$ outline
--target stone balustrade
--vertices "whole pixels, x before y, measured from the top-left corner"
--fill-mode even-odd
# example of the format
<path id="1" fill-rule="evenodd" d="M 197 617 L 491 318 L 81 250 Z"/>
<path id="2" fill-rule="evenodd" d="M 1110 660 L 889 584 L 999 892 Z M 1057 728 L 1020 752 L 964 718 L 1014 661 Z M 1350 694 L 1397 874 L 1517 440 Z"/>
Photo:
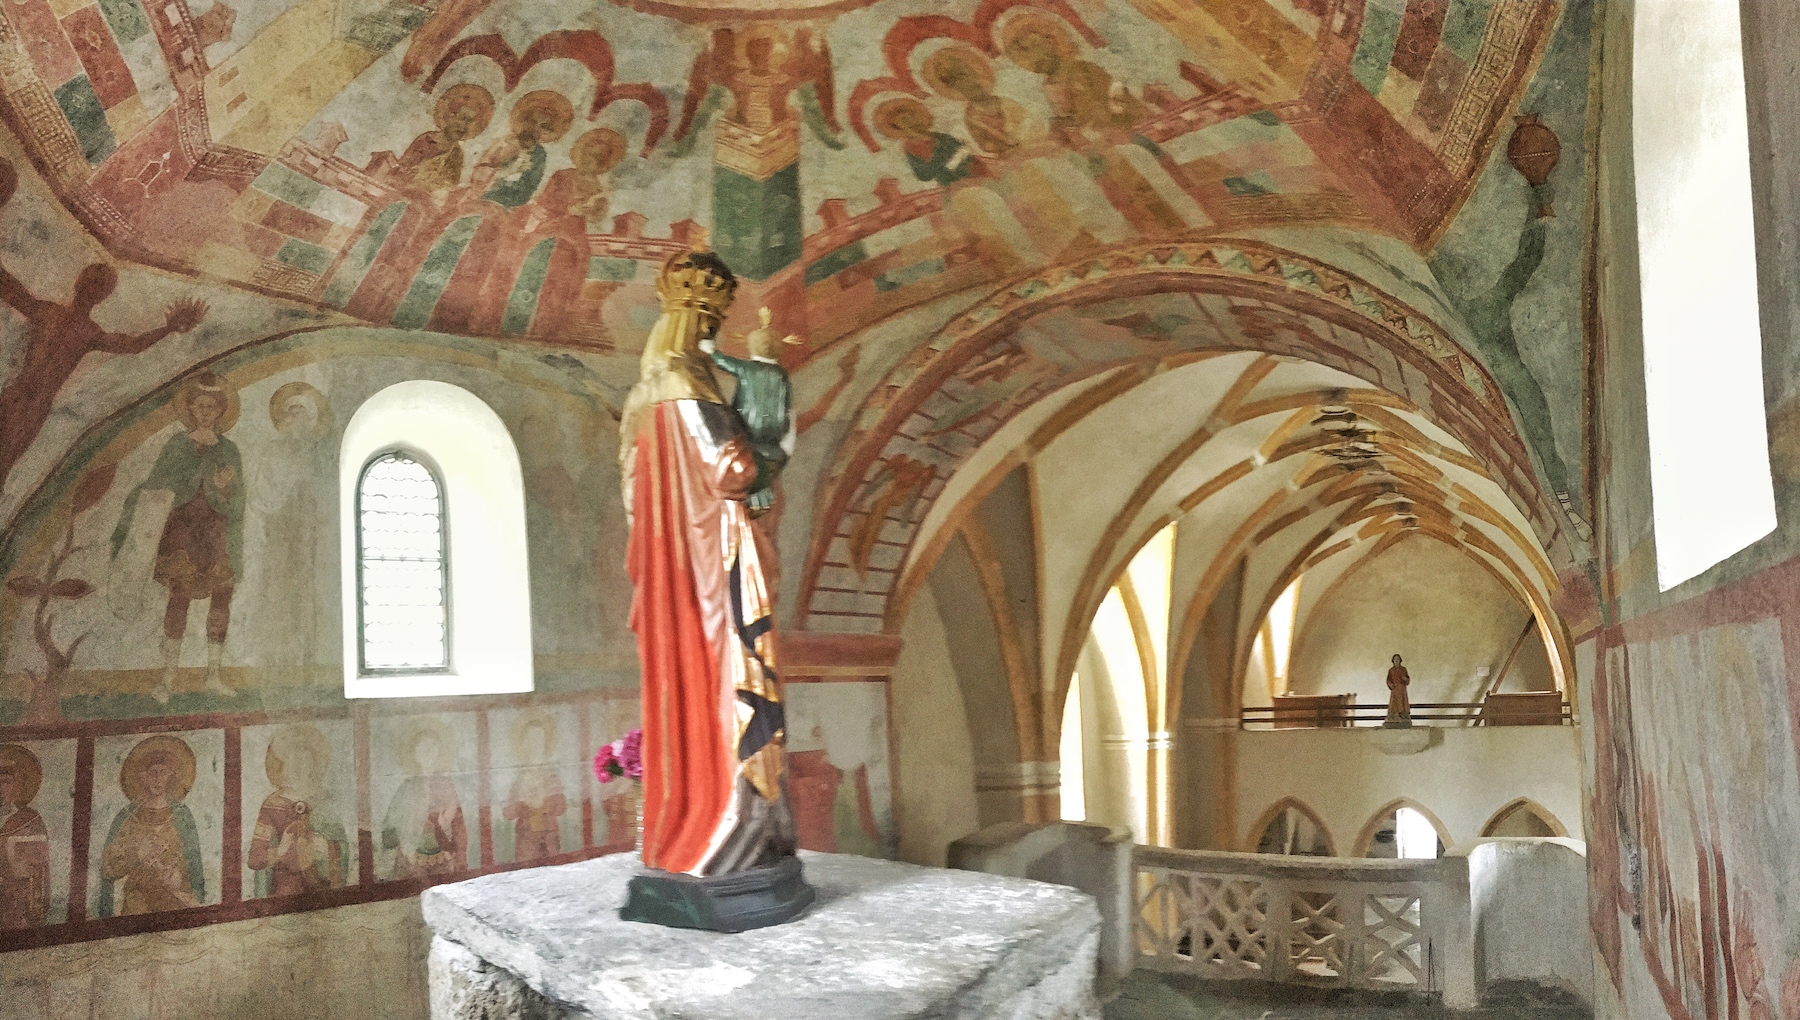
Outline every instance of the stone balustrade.
<path id="1" fill-rule="evenodd" d="M 1134 905 L 1130 927 L 1137 966 L 1216 979 L 1248 980 L 1438 994 L 1451 1008 L 1471 1008 L 1477 1004 L 1468 857 L 1453 855 L 1435 860 L 1374 860 L 1175 850 L 1140 846 L 1132 854 Z"/>
<path id="2" fill-rule="evenodd" d="M 1522 983 L 1592 1004 L 1593 969 L 1587 926 L 1585 845 L 1576 839 L 1487 838 L 1456 846 L 1434 861 L 1317 857 L 1182 850 L 1132 845 L 1126 832 L 1096 825 L 1002 823 L 953 843 L 947 853 L 951 866 L 1074 886 L 1094 897 L 1102 917 L 1099 962 L 1103 992 L 1136 967 L 1216 979 L 1396 991 L 1437 997 L 1453 1009 L 1473 1008 L 1494 987 Z"/>

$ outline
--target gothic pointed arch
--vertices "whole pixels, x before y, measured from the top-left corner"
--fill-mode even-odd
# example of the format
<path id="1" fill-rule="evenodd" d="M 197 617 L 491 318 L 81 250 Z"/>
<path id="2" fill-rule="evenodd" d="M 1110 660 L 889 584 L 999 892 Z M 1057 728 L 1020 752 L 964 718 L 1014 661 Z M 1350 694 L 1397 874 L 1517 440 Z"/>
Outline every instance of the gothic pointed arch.
<path id="1" fill-rule="evenodd" d="M 1271 827 L 1290 811 L 1296 812 L 1314 826 L 1323 839 L 1325 850 L 1324 856 L 1337 856 L 1336 845 L 1329 828 L 1316 811 L 1299 798 L 1288 795 L 1268 806 L 1248 828 L 1243 847 L 1245 852 L 1261 852 L 1259 848 L 1265 844 Z"/>
<path id="2" fill-rule="evenodd" d="M 1403 808 L 1408 808 L 1418 813 L 1429 821 L 1436 833 L 1441 844 L 1447 849 L 1454 845 L 1450 832 L 1438 816 L 1413 798 L 1400 796 L 1375 810 L 1360 831 L 1353 846 L 1353 857 L 1367 856 L 1377 834 L 1386 820 Z"/>
<path id="3" fill-rule="evenodd" d="M 1495 812 L 1482 827 L 1481 837 L 1499 836 L 1499 831 L 1510 822 L 1527 819 L 1546 830 L 1548 835 L 1556 837 L 1565 837 L 1569 835 L 1568 829 L 1551 811 L 1529 797 L 1520 797 L 1508 803 Z"/>

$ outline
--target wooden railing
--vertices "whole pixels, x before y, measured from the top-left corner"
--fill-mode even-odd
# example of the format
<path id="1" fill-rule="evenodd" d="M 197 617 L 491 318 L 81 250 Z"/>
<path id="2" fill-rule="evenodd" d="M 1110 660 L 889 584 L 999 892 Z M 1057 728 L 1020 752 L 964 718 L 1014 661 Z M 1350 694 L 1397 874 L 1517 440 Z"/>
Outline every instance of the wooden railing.
<path id="1" fill-rule="evenodd" d="M 1412 703 L 1411 716 L 1414 725 L 1459 726 L 1567 725 L 1573 722 L 1572 708 L 1559 692 L 1491 694 L 1484 701 L 1460 703 Z M 1274 705 L 1241 708 L 1240 725 L 1289 729 L 1380 727 L 1387 718 L 1386 704 L 1354 704 L 1354 695 L 1279 697 Z"/>

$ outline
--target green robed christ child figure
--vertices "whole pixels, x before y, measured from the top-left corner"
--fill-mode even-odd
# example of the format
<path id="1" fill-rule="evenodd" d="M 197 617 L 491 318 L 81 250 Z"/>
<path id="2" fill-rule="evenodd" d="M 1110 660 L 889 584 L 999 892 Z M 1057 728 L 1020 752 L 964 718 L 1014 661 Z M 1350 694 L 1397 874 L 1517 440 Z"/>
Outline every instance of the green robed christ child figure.
<path id="1" fill-rule="evenodd" d="M 771 325 L 772 311 L 766 306 L 759 309 L 760 327 L 743 336 L 752 357 L 746 360 L 719 353 L 710 338 L 699 345 L 721 369 L 731 374 L 737 382 L 731 405 L 742 420 L 751 443 L 757 472 L 753 489 L 745 501 L 751 516 L 758 516 L 773 507 L 773 484 L 794 450 L 796 435 L 792 412 L 792 387 L 788 376 L 775 359 L 777 337 Z M 778 342 L 799 343 L 799 337 L 789 334 Z"/>

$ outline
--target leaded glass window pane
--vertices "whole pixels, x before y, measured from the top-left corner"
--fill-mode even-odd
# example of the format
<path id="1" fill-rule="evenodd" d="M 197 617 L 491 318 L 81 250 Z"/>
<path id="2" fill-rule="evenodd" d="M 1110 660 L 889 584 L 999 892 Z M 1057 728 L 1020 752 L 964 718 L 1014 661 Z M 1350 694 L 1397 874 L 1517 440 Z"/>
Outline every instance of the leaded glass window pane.
<path id="1" fill-rule="evenodd" d="M 362 666 L 366 672 L 448 669 L 447 581 L 442 488 L 430 468 L 402 451 L 378 456 L 364 470 L 358 492 Z"/>

